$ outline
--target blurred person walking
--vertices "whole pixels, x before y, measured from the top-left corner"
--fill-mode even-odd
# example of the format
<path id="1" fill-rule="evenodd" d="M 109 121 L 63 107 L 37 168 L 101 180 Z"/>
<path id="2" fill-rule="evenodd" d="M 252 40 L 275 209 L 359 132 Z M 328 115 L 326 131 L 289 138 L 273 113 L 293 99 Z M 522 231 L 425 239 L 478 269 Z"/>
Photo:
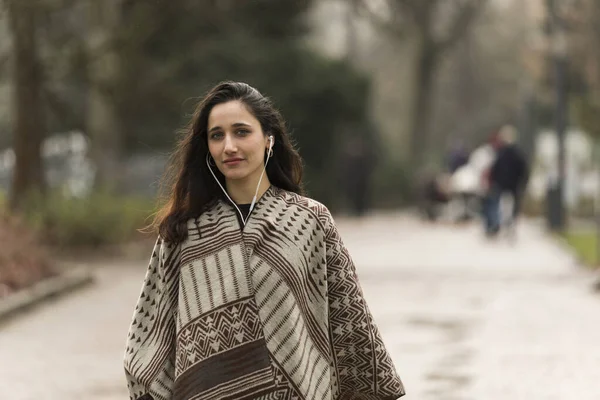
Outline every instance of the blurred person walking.
<path id="1" fill-rule="evenodd" d="M 477 179 L 475 175 L 473 167 L 469 164 L 470 154 L 462 140 L 456 140 L 447 157 L 448 171 L 450 176 L 449 180 L 452 209 L 453 218 L 455 222 L 462 222 L 470 220 L 473 215 L 472 204 L 475 197 L 475 188 Z"/>
<path id="2" fill-rule="evenodd" d="M 302 160 L 290 142 L 283 119 L 267 97 L 245 83 L 224 82 L 213 88 L 198 106 L 172 159 L 171 169 L 167 173 L 168 202 L 157 215 L 153 225 L 158 234 L 128 335 L 125 356 L 125 370 L 131 399 L 143 400 L 234 399 L 396 399 L 404 395 L 404 389 L 363 296 L 354 265 L 328 209 L 316 201 L 302 195 Z"/>
<path id="3" fill-rule="evenodd" d="M 469 161 L 470 154 L 462 140 L 456 140 L 451 148 L 448 153 L 447 158 L 447 162 L 448 170 L 450 174 L 454 174 L 457 170 L 467 164 Z"/>
<path id="4" fill-rule="evenodd" d="M 499 136 L 499 131 L 494 131 L 489 137 L 486 142 L 474 150 L 471 155 L 469 161 L 469 165 L 473 171 L 474 177 L 477 180 L 475 192 L 479 200 L 480 210 L 482 217 L 486 222 L 489 217 L 490 211 L 490 186 L 489 177 L 491 168 L 497 156 L 497 151 L 500 145 Z"/>
<path id="5" fill-rule="evenodd" d="M 526 158 L 516 143 L 516 137 L 517 133 L 514 127 L 507 125 L 502 128 L 499 133 L 500 146 L 495 160 L 491 167 L 489 175 L 490 192 L 489 193 L 489 210 L 486 221 L 486 233 L 490 236 L 494 236 L 499 232 L 502 222 L 504 218 L 508 228 L 514 228 L 514 223 L 519 215 L 521 202 L 529 177 L 529 170 Z M 504 195 L 509 195 L 512 200 L 512 209 L 508 216 L 501 215 L 501 200 Z"/>

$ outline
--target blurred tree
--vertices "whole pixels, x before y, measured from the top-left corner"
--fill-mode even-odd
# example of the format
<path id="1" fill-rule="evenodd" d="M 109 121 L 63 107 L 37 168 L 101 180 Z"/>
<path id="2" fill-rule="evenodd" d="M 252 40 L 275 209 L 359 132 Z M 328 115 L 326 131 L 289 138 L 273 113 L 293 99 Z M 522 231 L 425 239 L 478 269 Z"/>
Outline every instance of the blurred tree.
<path id="1" fill-rule="evenodd" d="M 410 130 L 411 150 L 410 154 L 412 165 L 421 166 L 425 160 L 425 156 L 431 144 L 430 133 L 430 123 L 436 74 L 444 56 L 455 44 L 461 40 L 488 0 L 455 0 L 451 1 L 429 0 L 385 0 L 376 3 L 366 0 L 352 0 L 360 5 L 359 9 L 387 32 L 402 39 L 408 38 L 415 41 L 416 50 L 414 62 L 414 81 Z M 377 4 L 381 6 L 376 8 L 372 5 Z"/>
<path id="2" fill-rule="evenodd" d="M 323 200 L 335 196 L 336 191 L 330 166 L 337 160 L 339 140 L 354 127 L 367 125 L 367 104 L 370 84 L 365 76 L 355 71 L 347 62 L 330 60 L 308 49 L 303 41 L 307 30 L 305 15 L 313 0 L 286 2 L 271 0 L 246 1 L 242 0 L 156 0 L 151 2 L 140 0 L 36 0 L 44 5 L 39 28 L 43 30 L 42 52 L 46 82 L 42 88 L 43 98 L 48 106 L 48 120 L 53 131 L 81 128 L 93 139 L 93 155 L 98 165 L 102 184 L 113 183 L 121 176 L 117 167 L 119 158 L 134 152 L 145 152 L 170 148 L 174 140 L 173 132 L 185 123 L 196 102 L 211 86 L 225 79 L 246 81 L 274 100 L 286 118 L 306 164 L 308 187 L 313 195 Z"/>
<path id="3" fill-rule="evenodd" d="M 121 53 L 117 51 L 115 34 L 121 21 L 122 8 L 122 0 L 88 0 L 87 5 L 88 18 L 86 44 L 86 54 L 88 85 L 86 130 L 92 141 L 92 155 L 97 168 L 96 186 L 117 188 L 121 185 L 120 178 L 120 166 L 122 154 L 122 135 L 116 100 L 118 91 L 117 87 L 120 77 Z"/>
<path id="4" fill-rule="evenodd" d="M 86 13 L 89 1 L 71 0 L 37 0 L 39 17 L 36 23 L 39 31 L 39 56 L 44 78 L 42 90 L 46 111 L 47 131 L 52 133 L 63 132 L 73 129 L 85 129 L 88 80 L 86 76 L 86 61 L 85 34 L 88 24 Z"/>
<path id="5" fill-rule="evenodd" d="M 313 195 L 323 200 L 335 195 L 336 189 L 329 166 L 336 160 L 335 136 L 344 134 L 348 127 L 362 123 L 367 119 L 368 80 L 343 61 L 329 60 L 306 48 L 302 40 L 306 32 L 305 15 L 313 1 L 282 2 L 273 0 L 245 1 L 241 0 L 221 1 L 160 0 L 151 2 L 123 1 L 123 20 L 116 32 L 121 63 L 121 72 L 116 97 L 124 134 L 124 143 L 129 151 L 170 146 L 173 141 L 172 128 L 183 125 L 182 107 L 185 114 L 190 113 L 198 97 L 217 82 L 227 79 L 245 81 L 258 88 L 278 105 L 288 121 L 295 139 L 306 162 L 308 187 Z"/>
<path id="6" fill-rule="evenodd" d="M 432 121 L 430 125 L 430 134 L 433 141 L 432 150 L 447 150 L 454 140 L 462 138 L 468 146 L 476 146 L 487 139 L 490 133 L 502 125 L 508 123 L 518 125 L 520 146 L 533 146 L 533 127 L 529 121 L 533 111 L 531 104 L 535 89 L 533 74 L 527 68 L 540 52 L 536 39 L 540 36 L 539 28 L 532 23 L 531 16 L 524 11 L 522 3 L 516 1 L 511 4 L 499 3 L 490 3 L 480 15 L 456 46 L 447 53 L 436 77 L 436 91 Z"/>
<path id="7" fill-rule="evenodd" d="M 12 210 L 21 209 L 28 195 L 32 192 L 44 189 L 44 179 L 42 171 L 41 150 L 41 145 L 46 129 L 44 108 L 42 98 L 43 75 L 38 53 L 38 35 L 39 5 L 37 0 L 6 0 L 9 24 L 13 40 L 13 57 L 14 65 L 12 69 L 14 86 L 12 102 L 14 146 L 16 158 L 9 204 Z"/>
<path id="8" fill-rule="evenodd" d="M 572 88 L 574 80 L 578 85 L 579 90 L 571 94 L 575 96 L 574 103 L 575 119 L 583 129 L 597 140 L 600 139 L 600 3 L 595 0 L 581 0 L 581 3 L 569 10 L 569 26 L 572 27 L 571 50 L 572 72 L 570 78 Z"/>

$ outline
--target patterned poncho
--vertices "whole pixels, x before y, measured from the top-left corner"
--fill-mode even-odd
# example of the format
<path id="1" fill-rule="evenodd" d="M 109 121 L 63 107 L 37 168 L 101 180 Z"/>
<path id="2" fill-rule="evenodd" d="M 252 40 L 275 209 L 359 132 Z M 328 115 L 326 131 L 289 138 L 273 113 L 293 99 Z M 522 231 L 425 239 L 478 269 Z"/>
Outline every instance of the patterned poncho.
<path id="1" fill-rule="evenodd" d="M 158 239 L 151 258 L 127 339 L 125 369 L 131 399 L 177 400 L 266 399 L 330 400 L 345 399 L 398 399 L 405 392 L 363 297 L 352 262 L 327 208 L 316 201 L 271 186 L 259 200 L 245 227 L 239 225 L 233 205 L 221 200 L 198 218 L 188 221 L 189 238 L 175 246 Z"/>

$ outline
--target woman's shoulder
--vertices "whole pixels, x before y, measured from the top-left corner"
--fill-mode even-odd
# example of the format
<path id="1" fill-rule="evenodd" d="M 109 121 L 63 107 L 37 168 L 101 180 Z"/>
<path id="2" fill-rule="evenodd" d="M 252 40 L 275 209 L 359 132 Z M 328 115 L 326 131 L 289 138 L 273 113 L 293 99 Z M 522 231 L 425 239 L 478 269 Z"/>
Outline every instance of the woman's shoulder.
<path id="1" fill-rule="evenodd" d="M 329 226 L 333 221 L 330 211 L 324 204 L 310 197 L 282 189 L 276 188 L 275 191 L 275 197 L 278 201 L 278 206 L 290 210 L 299 214 L 304 214 L 310 218 L 314 218 L 320 221 L 322 225 Z"/>
<path id="2" fill-rule="evenodd" d="M 162 262 L 168 262 L 172 260 L 175 256 L 179 254 L 181 250 L 181 243 L 175 243 L 165 239 L 159 234 L 157 234 L 155 242 L 152 253 L 152 257 Z"/>
<path id="3" fill-rule="evenodd" d="M 192 216 L 189 217 L 186 222 L 188 233 L 197 231 L 199 226 L 200 226 L 207 222 L 212 222 L 219 219 L 218 217 L 222 215 L 225 209 L 224 202 L 220 200 L 216 200 L 207 204 L 201 211 L 198 215 Z"/>

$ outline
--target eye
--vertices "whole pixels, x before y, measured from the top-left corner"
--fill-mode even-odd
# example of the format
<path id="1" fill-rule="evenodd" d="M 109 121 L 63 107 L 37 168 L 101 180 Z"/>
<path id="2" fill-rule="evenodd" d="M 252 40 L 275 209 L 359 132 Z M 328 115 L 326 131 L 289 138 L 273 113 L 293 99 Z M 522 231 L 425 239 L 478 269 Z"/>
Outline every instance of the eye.
<path id="1" fill-rule="evenodd" d="M 222 138 L 223 135 L 222 132 L 215 132 L 210 135 L 210 139 L 217 140 L 221 138 Z"/>
<path id="2" fill-rule="evenodd" d="M 245 129 L 242 128 L 237 131 L 237 134 L 241 136 L 245 136 L 249 134 L 250 132 L 249 130 Z"/>

